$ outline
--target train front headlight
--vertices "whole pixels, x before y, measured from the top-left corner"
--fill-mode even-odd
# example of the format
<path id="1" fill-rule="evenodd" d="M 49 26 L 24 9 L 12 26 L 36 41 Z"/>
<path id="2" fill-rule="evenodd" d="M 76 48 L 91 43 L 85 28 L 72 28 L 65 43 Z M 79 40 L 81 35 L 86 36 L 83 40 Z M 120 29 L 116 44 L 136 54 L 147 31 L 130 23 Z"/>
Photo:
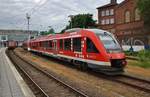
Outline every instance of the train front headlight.
<path id="1" fill-rule="evenodd" d="M 127 65 L 127 61 L 126 60 L 122 60 L 122 65 L 126 66 Z"/>

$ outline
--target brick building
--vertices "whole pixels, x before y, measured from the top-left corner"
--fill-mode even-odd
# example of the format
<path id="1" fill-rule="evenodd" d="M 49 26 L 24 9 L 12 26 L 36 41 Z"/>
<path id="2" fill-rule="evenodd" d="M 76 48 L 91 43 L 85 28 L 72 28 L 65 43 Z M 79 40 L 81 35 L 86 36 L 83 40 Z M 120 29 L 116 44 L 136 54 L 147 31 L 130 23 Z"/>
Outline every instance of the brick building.
<path id="1" fill-rule="evenodd" d="M 137 1 L 139 0 L 125 0 L 122 2 L 118 4 L 117 1 L 118 0 L 110 0 L 112 1 L 108 4 L 97 8 L 98 10 L 98 28 L 103 29 L 109 31 L 113 33 L 117 36 L 119 40 L 122 45 L 144 45 L 146 47 L 150 47 L 147 45 L 150 45 L 150 33 L 145 29 L 144 28 L 144 20 L 143 22 L 141 15 L 140 17 L 139 11 L 137 7 Z"/>

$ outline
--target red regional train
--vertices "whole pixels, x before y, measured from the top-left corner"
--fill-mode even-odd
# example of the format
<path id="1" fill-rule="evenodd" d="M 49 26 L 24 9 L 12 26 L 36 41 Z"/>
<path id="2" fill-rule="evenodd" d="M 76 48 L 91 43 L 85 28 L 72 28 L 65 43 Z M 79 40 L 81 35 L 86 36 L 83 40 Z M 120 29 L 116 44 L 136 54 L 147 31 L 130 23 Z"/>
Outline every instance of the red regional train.
<path id="1" fill-rule="evenodd" d="M 69 29 L 71 30 L 67 30 L 64 34 L 58 34 L 50 35 L 34 39 L 27 41 L 23 44 L 25 48 L 31 51 L 41 53 L 50 56 L 65 60 L 66 60 L 73 63 L 82 69 L 85 70 L 88 68 L 91 68 L 97 70 L 110 72 L 118 72 L 120 73 L 124 71 L 124 67 L 125 67 L 127 63 L 125 58 L 125 54 L 124 54 L 122 49 L 120 45 L 114 36 L 114 35 L 106 31 L 98 29 Z"/>

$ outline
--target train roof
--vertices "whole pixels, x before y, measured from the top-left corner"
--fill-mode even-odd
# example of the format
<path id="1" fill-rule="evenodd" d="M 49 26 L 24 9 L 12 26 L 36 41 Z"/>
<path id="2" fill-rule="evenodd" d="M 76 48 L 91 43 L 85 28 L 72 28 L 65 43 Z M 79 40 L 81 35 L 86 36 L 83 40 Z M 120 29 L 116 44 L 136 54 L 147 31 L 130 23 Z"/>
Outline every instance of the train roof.
<path id="1" fill-rule="evenodd" d="M 45 36 L 40 37 L 32 40 L 30 42 L 45 41 L 47 41 L 53 39 L 58 39 L 71 37 L 71 38 L 75 37 L 79 37 L 85 34 L 86 30 L 87 31 L 89 32 L 87 33 L 92 32 L 96 34 L 105 34 L 103 33 L 112 34 L 104 30 L 98 29 L 89 29 L 77 28 L 73 28 L 75 29 L 70 29 L 64 32 L 66 33 L 62 34 L 52 34 Z"/>
<path id="2" fill-rule="evenodd" d="M 102 34 L 106 33 L 111 34 L 110 32 L 104 30 L 98 29 L 86 29 L 84 30 L 90 31 L 96 34 Z"/>
<path id="3" fill-rule="evenodd" d="M 75 28 L 71 29 L 64 31 L 67 33 L 80 32 L 82 30 L 90 31 L 96 34 L 102 34 L 106 33 L 111 34 L 111 33 L 104 30 L 98 29 L 88 29 L 78 28 Z"/>

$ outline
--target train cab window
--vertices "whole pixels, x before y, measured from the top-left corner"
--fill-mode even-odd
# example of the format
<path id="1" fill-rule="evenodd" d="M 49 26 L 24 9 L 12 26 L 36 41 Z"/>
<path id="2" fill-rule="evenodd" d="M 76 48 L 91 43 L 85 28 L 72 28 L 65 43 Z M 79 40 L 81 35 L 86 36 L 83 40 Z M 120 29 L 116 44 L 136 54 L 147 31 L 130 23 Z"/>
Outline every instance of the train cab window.
<path id="1" fill-rule="evenodd" d="M 73 41 L 73 50 L 79 52 L 81 52 L 81 38 L 74 38 Z"/>
<path id="2" fill-rule="evenodd" d="M 60 49 L 61 50 L 63 50 L 63 40 L 61 39 L 59 43 Z"/>
<path id="3" fill-rule="evenodd" d="M 64 49 L 66 50 L 70 50 L 71 52 L 71 39 L 65 39 L 64 42 Z"/>
<path id="4" fill-rule="evenodd" d="M 87 39 L 86 43 L 87 47 L 86 51 L 89 53 L 99 53 L 99 52 L 94 44 L 91 39 L 87 38 Z"/>

